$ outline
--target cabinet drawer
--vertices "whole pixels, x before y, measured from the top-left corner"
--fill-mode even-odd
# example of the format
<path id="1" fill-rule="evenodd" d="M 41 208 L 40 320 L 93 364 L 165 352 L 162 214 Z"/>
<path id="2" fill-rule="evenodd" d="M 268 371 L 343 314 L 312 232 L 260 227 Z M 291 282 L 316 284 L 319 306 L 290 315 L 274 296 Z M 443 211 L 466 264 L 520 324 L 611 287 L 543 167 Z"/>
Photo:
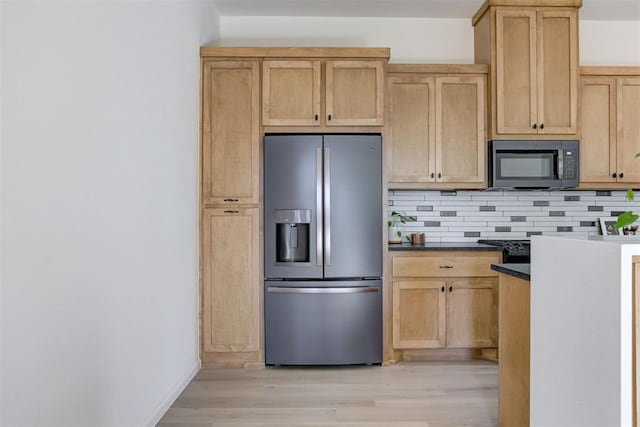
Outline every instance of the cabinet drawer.
<path id="1" fill-rule="evenodd" d="M 490 277 L 497 276 L 497 272 L 491 270 L 491 264 L 500 262 L 500 255 L 497 253 L 478 253 L 478 255 L 468 256 L 448 256 L 443 254 L 434 256 L 394 256 L 392 263 L 392 277 Z"/>

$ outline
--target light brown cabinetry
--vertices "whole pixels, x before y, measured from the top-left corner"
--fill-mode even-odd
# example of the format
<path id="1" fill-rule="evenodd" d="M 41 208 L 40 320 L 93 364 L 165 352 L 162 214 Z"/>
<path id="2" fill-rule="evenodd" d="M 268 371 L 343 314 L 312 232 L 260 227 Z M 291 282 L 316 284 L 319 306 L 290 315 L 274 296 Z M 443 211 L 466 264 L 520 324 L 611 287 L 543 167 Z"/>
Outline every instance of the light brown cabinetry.
<path id="1" fill-rule="evenodd" d="M 324 133 L 330 125 L 343 123 L 354 126 L 374 124 L 370 119 L 382 117 L 382 90 L 384 66 L 389 57 L 389 48 L 356 49 L 348 48 L 300 48 L 202 47 L 201 52 L 201 113 L 200 222 L 200 357 L 204 365 L 242 365 L 262 362 L 264 358 L 261 241 L 262 237 L 260 179 L 261 142 L 266 129 L 261 127 L 261 118 L 266 126 L 288 126 L 279 128 L 286 132 L 299 132 L 313 129 Z M 325 105 L 332 105 L 334 123 L 324 123 Z M 331 93 L 331 103 L 322 100 Z M 261 66 L 264 77 L 260 81 Z"/>
<path id="2" fill-rule="evenodd" d="M 259 200 L 259 144 L 260 140 L 259 107 L 260 86 L 259 81 L 259 61 L 227 61 L 207 60 L 203 62 L 202 97 L 202 200 L 205 205 L 214 205 L 257 204 Z"/>
<path id="3" fill-rule="evenodd" d="M 262 117 L 264 126 L 363 126 L 380 126 L 384 124 L 384 60 L 264 60 L 263 65 L 263 102 Z M 324 100 L 320 95 L 324 89 Z"/>
<path id="4" fill-rule="evenodd" d="M 496 278 L 459 278 L 447 281 L 447 332 L 446 336 L 447 347 L 478 348 L 486 348 L 497 347 L 497 319 L 498 287 Z"/>
<path id="5" fill-rule="evenodd" d="M 441 280 L 433 280 L 424 279 L 420 280 L 393 280 L 393 345 L 395 349 L 412 348 L 441 348 L 446 346 L 446 302 L 445 283 Z"/>
<path id="6" fill-rule="evenodd" d="M 491 63 L 491 124 L 490 139 L 504 139 L 518 137 L 522 139 L 569 138 L 577 134 L 578 116 L 578 11 L 581 1 L 532 1 L 527 7 L 527 2 L 515 2 L 488 0 L 474 17 L 475 35 L 475 63 Z"/>
<path id="7" fill-rule="evenodd" d="M 458 66 L 458 71 L 469 71 L 469 74 L 436 75 L 424 71 L 435 70 L 433 66 L 421 66 L 396 64 L 389 66 L 387 125 L 385 138 L 389 172 L 388 180 L 390 188 L 486 188 L 485 162 L 486 158 L 486 75 L 477 73 L 485 67 L 468 67 Z M 442 65 L 435 69 L 442 71 Z"/>
<path id="8" fill-rule="evenodd" d="M 260 347 L 259 299 L 260 295 L 259 207 L 252 208 L 213 208 L 204 210 L 202 216 L 204 261 L 203 266 L 203 352 L 257 352 Z"/>
<path id="9" fill-rule="evenodd" d="M 499 426 L 529 426 L 530 406 L 530 285 L 528 281 L 505 274 L 499 274 L 500 284 L 499 327 Z"/>
<path id="10" fill-rule="evenodd" d="M 203 363 L 240 364 L 262 361 L 261 343 L 260 282 L 259 160 L 260 140 L 260 62 L 256 59 L 220 60 L 205 57 L 202 62 L 202 115 L 201 204 L 200 223 L 201 231 L 200 354 Z"/>
<path id="11" fill-rule="evenodd" d="M 263 84 L 262 123 L 266 126 L 319 126 L 321 112 L 320 105 L 321 76 L 320 75 L 321 65 L 320 61 L 263 61 Z"/>
<path id="12" fill-rule="evenodd" d="M 392 318 L 393 322 L 393 349 L 458 348 L 497 348 L 497 273 L 491 270 L 490 265 L 500 262 L 500 253 L 464 252 L 426 252 L 417 254 L 409 252 L 396 252 L 391 255 L 393 298 Z"/>
<path id="13" fill-rule="evenodd" d="M 640 122 L 637 115 L 640 110 L 640 67 L 582 67 L 581 72 L 581 88 L 580 105 L 581 125 L 580 148 L 580 184 L 582 188 L 625 188 L 631 185 L 640 183 L 640 161 L 634 157 L 640 150 Z"/>

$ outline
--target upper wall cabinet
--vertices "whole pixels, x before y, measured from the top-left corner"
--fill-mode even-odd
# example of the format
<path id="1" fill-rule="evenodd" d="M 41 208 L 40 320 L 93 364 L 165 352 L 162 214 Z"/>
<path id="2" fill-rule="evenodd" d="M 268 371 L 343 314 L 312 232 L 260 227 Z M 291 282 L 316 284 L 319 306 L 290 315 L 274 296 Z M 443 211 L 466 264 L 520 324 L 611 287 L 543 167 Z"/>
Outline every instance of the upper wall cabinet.
<path id="1" fill-rule="evenodd" d="M 264 126 L 320 126 L 321 61 L 300 61 L 263 61 L 263 87 L 262 122 Z"/>
<path id="2" fill-rule="evenodd" d="M 202 123 L 202 201 L 204 205 L 257 204 L 259 200 L 259 151 L 260 133 L 259 110 L 259 61 L 232 61 L 204 60 L 203 65 Z"/>
<path id="3" fill-rule="evenodd" d="M 327 125 L 334 126 L 380 126 L 384 124 L 384 63 L 380 61 L 326 61 L 326 113 Z"/>
<path id="4" fill-rule="evenodd" d="M 387 123 L 385 138 L 389 174 L 388 178 L 389 188 L 426 188 L 486 188 L 485 162 L 486 158 L 486 73 L 486 66 L 451 66 L 450 73 L 446 73 L 447 68 L 442 66 L 393 64 L 389 66 Z"/>
<path id="5" fill-rule="evenodd" d="M 264 126 L 381 126 L 384 122 L 384 60 L 264 60 L 263 65 L 263 89 L 262 122 Z"/>
<path id="6" fill-rule="evenodd" d="M 640 120 L 638 120 L 640 108 L 640 67 L 583 67 L 581 73 L 580 113 L 581 117 L 580 154 L 580 179 L 582 188 L 626 188 L 631 184 L 640 184 L 640 161 L 634 157 L 640 150 Z"/>
<path id="7" fill-rule="evenodd" d="M 505 0 L 488 0 L 474 18 L 475 34 L 475 62 L 491 65 L 491 139 L 534 139 L 571 138 L 577 136 L 578 104 L 578 8 L 581 4 L 581 0 L 570 1 L 544 0 L 530 3 L 543 7 L 522 7 L 522 2 L 518 2 L 518 7 L 510 7 Z"/>

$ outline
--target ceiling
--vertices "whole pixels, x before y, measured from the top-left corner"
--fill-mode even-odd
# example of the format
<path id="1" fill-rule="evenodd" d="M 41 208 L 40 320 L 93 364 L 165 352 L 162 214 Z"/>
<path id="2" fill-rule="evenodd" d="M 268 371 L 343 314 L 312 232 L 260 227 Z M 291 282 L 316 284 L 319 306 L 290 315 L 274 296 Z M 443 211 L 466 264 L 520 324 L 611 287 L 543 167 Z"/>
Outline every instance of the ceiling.
<path id="1" fill-rule="evenodd" d="M 483 0 L 214 0 L 221 16 L 297 16 L 350 17 L 412 17 L 435 18 L 471 18 L 483 2 Z M 583 6 L 580 13 L 581 19 L 588 20 L 640 20 L 640 0 L 583 0 Z"/>

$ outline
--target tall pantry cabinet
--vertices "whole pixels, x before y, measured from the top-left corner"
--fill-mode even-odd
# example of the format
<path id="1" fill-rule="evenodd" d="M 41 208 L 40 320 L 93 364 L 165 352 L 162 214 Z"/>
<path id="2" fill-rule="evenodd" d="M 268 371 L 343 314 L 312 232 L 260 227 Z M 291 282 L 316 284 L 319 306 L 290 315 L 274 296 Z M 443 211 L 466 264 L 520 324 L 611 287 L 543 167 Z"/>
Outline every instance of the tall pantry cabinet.
<path id="1" fill-rule="evenodd" d="M 317 132 L 381 132 L 384 118 L 384 75 L 390 49 L 382 48 L 355 49 L 349 48 L 304 48 L 202 47 L 201 54 L 200 270 L 200 357 L 204 365 L 243 365 L 264 362 L 263 311 L 263 286 L 261 166 L 262 140 L 266 132 L 302 133 Z"/>
<path id="2" fill-rule="evenodd" d="M 200 265 L 201 288 L 200 297 L 200 350 L 202 363 L 235 364 L 257 362 L 262 359 L 261 349 L 260 296 L 261 289 L 259 181 L 260 165 L 260 61 L 256 59 L 230 59 L 202 58 L 201 160 Z"/>

